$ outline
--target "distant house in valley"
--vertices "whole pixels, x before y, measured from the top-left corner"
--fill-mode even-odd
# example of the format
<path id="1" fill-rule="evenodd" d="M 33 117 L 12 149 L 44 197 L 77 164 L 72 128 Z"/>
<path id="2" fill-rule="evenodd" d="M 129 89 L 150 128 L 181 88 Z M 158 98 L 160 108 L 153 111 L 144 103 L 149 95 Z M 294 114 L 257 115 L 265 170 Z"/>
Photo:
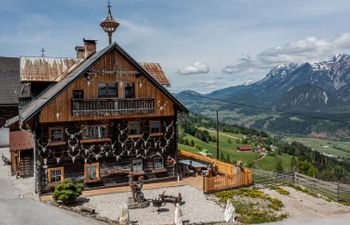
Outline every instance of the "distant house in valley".
<path id="1" fill-rule="evenodd" d="M 255 152 L 260 153 L 264 153 L 266 150 L 266 148 L 260 147 L 261 146 L 255 148 Z"/>
<path id="2" fill-rule="evenodd" d="M 245 151 L 243 152 L 248 151 L 252 151 L 253 147 L 251 146 L 239 146 L 238 149 L 240 151 Z"/>

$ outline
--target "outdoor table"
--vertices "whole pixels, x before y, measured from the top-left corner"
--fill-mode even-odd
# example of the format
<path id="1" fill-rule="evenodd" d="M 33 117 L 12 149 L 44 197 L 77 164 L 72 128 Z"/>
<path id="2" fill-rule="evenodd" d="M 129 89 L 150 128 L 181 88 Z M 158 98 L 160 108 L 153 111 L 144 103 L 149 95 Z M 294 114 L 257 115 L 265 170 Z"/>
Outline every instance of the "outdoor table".
<path id="1" fill-rule="evenodd" d="M 199 175 L 202 170 L 203 169 L 207 169 L 208 165 L 203 163 L 191 160 L 181 159 L 183 160 L 179 160 L 179 163 L 183 164 L 187 166 L 189 166 L 189 168 L 191 168 L 195 170 L 197 176 L 198 173 Z"/>

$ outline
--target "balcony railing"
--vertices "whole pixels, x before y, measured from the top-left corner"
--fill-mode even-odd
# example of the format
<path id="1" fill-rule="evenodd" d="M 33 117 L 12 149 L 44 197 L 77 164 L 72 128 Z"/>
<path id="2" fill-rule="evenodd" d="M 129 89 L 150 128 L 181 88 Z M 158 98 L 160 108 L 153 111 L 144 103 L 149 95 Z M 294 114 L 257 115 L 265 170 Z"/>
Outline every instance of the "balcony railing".
<path id="1" fill-rule="evenodd" d="M 150 114 L 155 112 L 155 98 L 138 98 L 136 99 L 95 99 L 91 100 L 87 99 L 73 99 L 72 102 L 73 116 L 104 116 L 111 115 L 134 114 Z"/>

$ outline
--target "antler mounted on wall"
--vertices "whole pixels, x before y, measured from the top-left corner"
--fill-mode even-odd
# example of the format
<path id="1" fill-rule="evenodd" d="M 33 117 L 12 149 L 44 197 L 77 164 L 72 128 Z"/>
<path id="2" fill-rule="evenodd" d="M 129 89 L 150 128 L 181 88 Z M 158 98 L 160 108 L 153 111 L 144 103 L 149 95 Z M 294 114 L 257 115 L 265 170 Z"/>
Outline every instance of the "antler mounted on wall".
<path id="1" fill-rule="evenodd" d="M 83 77 L 85 81 L 86 81 L 88 86 L 90 86 L 90 85 L 95 78 L 97 77 L 97 73 L 91 72 L 87 72 Z"/>
<path id="2" fill-rule="evenodd" d="M 166 108 L 167 103 L 168 105 L 168 101 L 167 101 L 163 104 L 162 105 L 160 101 L 157 101 L 157 104 L 160 110 L 160 111 L 164 111 Z"/>
<path id="3" fill-rule="evenodd" d="M 37 139 L 37 143 L 41 150 L 42 151 L 45 153 L 47 150 L 47 148 L 51 142 L 51 141 L 49 138 L 47 144 L 44 146 L 40 144 L 39 139 Z"/>
<path id="4" fill-rule="evenodd" d="M 121 136 L 125 134 L 126 134 L 126 132 L 128 129 L 128 125 L 126 125 L 126 126 L 123 130 L 120 125 L 119 123 L 117 126 L 117 130 L 118 129 L 120 136 Z"/>

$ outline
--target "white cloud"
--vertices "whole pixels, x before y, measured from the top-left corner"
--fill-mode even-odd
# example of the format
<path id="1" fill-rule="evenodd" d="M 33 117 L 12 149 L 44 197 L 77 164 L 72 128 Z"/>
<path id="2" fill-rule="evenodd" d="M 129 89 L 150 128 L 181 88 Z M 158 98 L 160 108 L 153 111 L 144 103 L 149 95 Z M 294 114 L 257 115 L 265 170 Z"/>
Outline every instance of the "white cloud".
<path id="1" fill-rule="evenodd" d="M 205 63 L 201 62 L 196 62 L 191 65 L 186 66 L 179 70 L 178 73 L 182 75 L 200 74 L 203 73 L 209 73 L 210 69 L 209 68 Z"/>
<path id="2" fill-rule="evenodd" d="M 325 60 L 339 53 L 343 53 L 345 51 L 350 50 L 350 33 L 344 33 L 329 39 L 322 39 L 315 37 L 308 37 L 304 39 L 287 43 L 286 44 L 270 48 L 263 50 L 254 57 L 247 56 L 238 60 L 238 63 L 225 66 L 222 71 L 228 74 L 245 74 L 249 75 L 265 73 L 274 66 L 285 63 L 296 63 L 315 62 Z"/>

